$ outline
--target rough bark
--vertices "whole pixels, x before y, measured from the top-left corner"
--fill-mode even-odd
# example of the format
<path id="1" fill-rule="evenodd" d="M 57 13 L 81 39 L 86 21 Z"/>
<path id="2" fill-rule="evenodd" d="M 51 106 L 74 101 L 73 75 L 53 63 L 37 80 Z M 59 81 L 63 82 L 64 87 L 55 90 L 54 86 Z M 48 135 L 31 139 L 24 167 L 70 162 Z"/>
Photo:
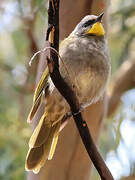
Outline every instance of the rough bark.
<path id="1" fill-rule="evenodd" d="M 56 180 L 54 179 L 63 180 L 71 180 L 75 179 L 80 180 L 86 180 L 90 178 L 90 168 L 91 164 L 89 160 L 88 156 L 82 143 L 73 120 L 71 120 L 61 133 L 59 140 L 53 160 L 49 161 L 44 168 L 43 167 L 38 175 L 34 175 L 33 173 L 29 173 L 28 180 Z M 90 14 L 98 14 L 104 11 L 105 15 L 104 21 L 107 26 L 106 20 L 107 22 L 107 8 L 109 1 L 105 0 L 101 1 L 102 0 L 93 0 L 95 1 L 85 0 L 82 1 L 78 0 L 76 1 L 68 0 L 61 1 L 60 20 L 60 38 L 63 39 L 72 31 L 74 27 L 85 15 Z M 93 137 L 96 143 L 99 137 L 100 129 L 106 112 L 107 102 L 105 97 L 102 100 L 88 108 L 86 110 L 84 113 L 85 120 L 87 121 Z M 43 69 L 43 64 L 46 63 L 42 60 L 39 65 L 39 69 L 37 75 L 38 79 Z"/>

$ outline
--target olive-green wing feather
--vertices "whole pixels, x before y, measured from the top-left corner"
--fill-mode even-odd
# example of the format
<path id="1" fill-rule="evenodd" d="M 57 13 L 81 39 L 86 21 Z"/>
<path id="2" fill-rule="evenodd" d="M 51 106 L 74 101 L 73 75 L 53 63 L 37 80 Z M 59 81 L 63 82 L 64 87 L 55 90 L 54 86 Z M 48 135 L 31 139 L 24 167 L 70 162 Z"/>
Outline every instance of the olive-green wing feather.
<path id="1" fill-rule="evenodd" d="M 47 89 L 48 85 L 48 82 L 49 72 L 47 67 L 43 74 L 39 82 L 34 94 L 33 100 L 33 104 L 27 120 L 27 122 L 31 122 L 32 120 L 32 119 L 37 111 L 38 108 L 41 102 L 43 91 Z"/>
<path id="2" fill-rule="evenodd" d="M 51 160 L 54 154 L 57 143 L 58 142 L 58 138 L 60 130 L 61 125 L 61 121 L 57 123 L 55 131 L 52 142 L 49 153 L 48 158 L 48 160 Z"/>
<path id="3" fill-rule="evenodd" d="M 43 92 L 44 88 L 45 90 L 48 85 L 47 80 L 48 82 L 49 73 L 48 68 L 46 68 L 39 82 L 34 94 L 33 100 L 33 104 L 36 102 L 40 95 L 40 94 Z"/>
<path id="4" fill-rule="evenodd" d="M 33 148 L 41 146 L 47 139 L 50 133 L 50 132 L 52 125 L 50 121 L 47 121 L 47 117 L 46 119 L 47 113 L 45 112 L 42 116 L 32 135 L 29 142 L 29 148 Z"/>
<path id="5" fill-rule="evenodd" d="M 59 122 L 53 126 L 50 126 L 50 130 L 48 135 L 48 132 L 45 138 L 45 141 L 42 141 L 42 142 L 41 146 L 36 146 L 30 145 L 30 148 L 27 155 L 26 160 L 25 168 L 27 171 L 32 170 L 33 170 L 34 173 L 38 173 L 43 165 L 44 165 L 47 159 L 51 159 L 54 153 L 56 146 L 58 138 L 60 126 L 61 122 Z M 33 138 L 35 138 L 38 136 L 33 136 Z M 34 140 L 30 140 L 33 142 L 34 142 Z M 37 131 L 36 129 L 34 132 L 34 134 L 36 130 Z M 44 138 L 43 136 L 42 138 Z M 40 126 L 39 127 L 40 129 Z"/>

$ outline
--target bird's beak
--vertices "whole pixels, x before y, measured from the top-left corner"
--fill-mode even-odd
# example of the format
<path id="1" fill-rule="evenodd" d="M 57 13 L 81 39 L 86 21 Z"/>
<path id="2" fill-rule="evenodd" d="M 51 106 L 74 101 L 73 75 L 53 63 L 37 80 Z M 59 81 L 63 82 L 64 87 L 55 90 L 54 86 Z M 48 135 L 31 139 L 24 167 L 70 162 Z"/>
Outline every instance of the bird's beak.
<path id="1" fill-rule="evenodd" d="M 97 18 L 96 22 L 101 22 L 102 20 L 102 18 L 104 14 L 105 13 L 101 13 Z"/>
<path id="2" fill-rule="evenodd" d="M 105 32 L 101 22 L 102 20 L 102 16 L 103 18 L 104 13 L 100 14 L 97 18 L 96 21 L 92 26 L 86 33 L 86 34 L 98 36 L 104 36 Z"/>

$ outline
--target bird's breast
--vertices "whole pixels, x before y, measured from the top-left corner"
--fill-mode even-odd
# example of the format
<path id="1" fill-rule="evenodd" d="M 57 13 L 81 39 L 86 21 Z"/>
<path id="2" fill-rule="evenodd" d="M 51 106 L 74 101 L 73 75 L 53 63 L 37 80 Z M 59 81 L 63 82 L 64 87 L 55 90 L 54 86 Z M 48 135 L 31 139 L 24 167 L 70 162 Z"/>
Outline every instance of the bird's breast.
<path id="1" fill-rule="evenodd" d="M 92 103 L 98 100 L 105 88 L 109 74 L 110 68 L 108 53 L 105 48 L 101 46 L 103 42 L 99 42 L 93 41 L 93 43 L 91 43 L 85 39 L 79 39 L 75 41 L 71 40 L 71 42 L 65 42 L 64 46 L 60 48 L 60 54 L 62 58 L 63 63 L 60 63 L 60 71 L 64 79 L 70 84 L 75 86 L 75 90 L 80 102 L 80 103 L 84 104 L 88 103 Z M 63 65 L 64 62 L 64 67 Z"/>

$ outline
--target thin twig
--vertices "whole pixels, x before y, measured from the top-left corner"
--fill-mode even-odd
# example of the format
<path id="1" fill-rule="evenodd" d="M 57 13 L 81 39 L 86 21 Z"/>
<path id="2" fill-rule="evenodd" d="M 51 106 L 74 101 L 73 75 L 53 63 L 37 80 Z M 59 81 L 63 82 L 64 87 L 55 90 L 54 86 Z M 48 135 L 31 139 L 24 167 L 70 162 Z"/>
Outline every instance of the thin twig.
<path id="1" fill-rule="evenodd" d="M 69 77 L 69 79 L 72 83 L 72 78 L 70 76 L 69 70 L 67 68 L 59 53 L 52 47 L 45 47 L 45 48 L 38 51 L 33 55 L 29 62 L 29 66 L 31 66 L 34 59 L 38 54 L 46 52 L 48 49 L 54 51 L 61 61 L 66 72 Z M 73 87 L 73 82 L 72 85 Z M 57 66 L 57 68 L 58 68 L 58 67 Z"/>

